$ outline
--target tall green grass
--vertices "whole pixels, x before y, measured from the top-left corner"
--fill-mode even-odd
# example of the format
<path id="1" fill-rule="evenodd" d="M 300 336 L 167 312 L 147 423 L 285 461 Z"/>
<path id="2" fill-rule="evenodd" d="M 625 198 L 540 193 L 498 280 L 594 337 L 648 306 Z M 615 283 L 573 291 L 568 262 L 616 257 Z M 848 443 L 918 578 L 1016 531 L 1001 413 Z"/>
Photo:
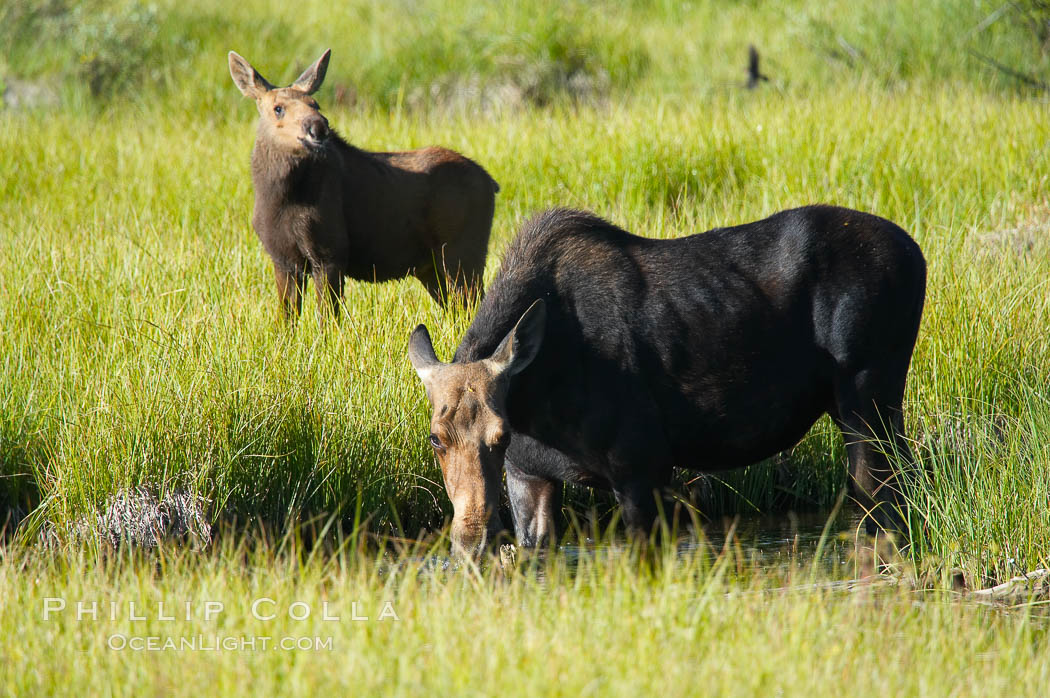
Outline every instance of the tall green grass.
<path id="1" fill-rule="evenodd" d="M 409 556 L 393 561 L 364 556 L 351 545 L 336 554 L 310 556 L 288 542 L 249 550 L 229 543 L 203 556 L 177 552 L 141 559 L 135 556 L 101 562 L 76 557 L 6 554 L 0 564 L 1 653 L 7 670 L 0 674 L 0 691 L 12 695 L 134 694 L 427 695 L 662 695 L 939 695 L 1040 694 L 1050 677 L 1046 618 L 1036 608 L 1000 609 L 951 603 L 949 597 L 861 587 L 851 591 L 812 579 L 806 568 L 742 574 L 731 550 L 716 558 L 696 554 L 664 559 L 660 565 L 642 569 L 626 556 L 583 557 L 573 569 L 556 557 L 537 572 L 500 573 L 496 568 L 443 571 Z M 398 619 L 378 620 L 386 602 Z M 279 649 L 287 641 L 304 642 L 307 649 Z M 170 639 L 176 649 L 148 651 L 144 642 L 160 649 Z M 207 602 L 224 605 L 206 617 Z"/>
<path id="2" fill-rule="evenodd" d="M 220 534 L 204 553 L 168 547 L 152 552 L 0 545 L 0 693 L 9 694 L 231 693 L 492 695 L 791 694 L 975 695 L 1040 693 L 1050 680 L 1045 613 L 1039 604 L 994 609 L 953 602 L 954 594 L 847 588 L 836 582 L 873 571 L 871 552 L 831 538 L 812 562 L 787 549 L 763 560 L 746 553 L 747 534 L 713 551 L 707 542 L 656 550 L 647 565 L 614 548 L 584 544 L 508 571 L 492 562 L 449 564 L 439 542 L 376 549 L 369 534 L 437 532 L 451 511 L 426 441 L 429 409 L 405 355 L 408 333 L 419 321 L 429 325 L 440 357 L 449 358 L 472 318 L 471 308 L 438 309 L 416 281 L 349 285 L 342 322 L 322 326 L 311 300 L 296 327 L 281 324 L 268 260 L 251 230 L 248 161 L 256 113 L 229 82 L 225 52 L 237 49 L 274 82 L 287 83 L 326 47 L 334 48 L 328 80 L 318 96 L 333 125 L 354 144 L 375 150 L 446 144 L 481 162 L 501 184 L 487 279 L 522 220 L 548 205 L 586 207 L 639 234 L 667 238 L 755 219 L 783 208 L 824 201 L 871 211 L 900 223 L 920 241 L 929 265 L 928 298 L 904 405 L 912 451 L 933 477 L 909 485 L 913 526 L 899 568 L 941 587 L 959 569 L 970 585 L 986 585 L 1050 563 L 1050 133 L 1045 95 L 984 60 L 1046 81 L 1045 39 L 1017 9 L 1040 4 L 898 0 L 886 3 L 598 1 L 500 3 L 436 0 L 373 2 L 36 0 L 0 5 L 0 89 L 29 80 L 57 93 L 59 107 L 0 111 L 0 519 L 22 520 L 27 538 L 42 524 L 69 525 L 132 485 L 204 496 Z M 739 472 L 682 475 L 677 491 L 700 522 L 738 513 L 832 508 L 847 482 L 841 436 L 825 418 L 793 450 Z M 320 639 L 322 649 L 153 652 L 109 649 L 121 637 Z M 598 540 L 615 504 L 605 495 L 569 488 L 567 503 L 582 532 Z M 771 81 L 754 92 L 742 89 L 747 44 L 755 43 Z M 76 620 L 76 601 L 99 602 L 99 620 Z M 253 619 L 250 605 L 273 598 L 274 620 Z M 47 598 L 63 598 L 66 612 L 44 619 Z M 220 617 L 203 619 L 207 600 L 226 604 Z M 312 609 L 303 622 L 287 616 L 295 601 Z M 375 619 L 387 600 L 401 620 Z M 299 538 L 319 528 L 328 535 L 305 546 Z M 349 621 L 354 601 L 370 621 Z M 158 601 L 179 613 L 160 621 Z M 341 620 L 322 620 L 325 601 Z"/>
<path id="3" fill-rule="evenodd" d="M 70 521 L 129 485 L 189 489 L 210 499 L 213 517 L 283 526 L 320 511 L 347 519 L 360 509 L 378 532 L 413 534 L 440 526 L 450 510 L 424 437 L 428 415 L 422 390 L 404 357 L 408 331 L 426 321 L 446 359 L 472 318 L 470 309 L 438 310 L 415 281 L 349 287 L 343 322 L 323 328 L 310 308 L 296 328 L 280 326 L 267 259 L 250 228 L 251 190 L 248 169 L 255 111 L 229 83 L 224 53 L 234 47 L 276 82 L 287 82 L 326 45 L 334 48 L 332 70 L 319 97 L 336 129 L 362 148 L 399 149 L 440 142 L 481 162 L 501 182 L 488 277 L 517 227 L 532 212 L 555 204 L 589 208 L 644 236 L 673 237 L 758 218 L 783 208 L 823 201 L 871 211 L 899 222 L 920 241 L 930 266 L 928 300 L 905 404 L 914 450 L 935 472 L 933 483 L 911 493 L 925 532 L 916 531 L 917 554 L 989 579 L 1045 564 L 1050 546 L 1047 449 L 1050 303 L 1047 231 L 1048 133 L 1046 103 L 966 53 L 972 48 L 1039 75 L 1047 60 L 1024 27 L 985 3 L 808 3 L 540 3 L 517 6 L 452 2 L 331 4 L 250 2 L 228 6 L 193 0 L 144 10 L 133 3 L 34 3 L 5 6 L 3 71 L 9 75 L 62 81 L 64 108 L 0 114 L 0 497 L 21 516 L 35 508 L 37 520 Z M 841 438 L 825 419 L 795 449 L 767 463 L 697 482 L 702 515 L 831 506 L 846 483 Z M 523 85 L 539 75 L 544 96 L 508 109 L 442 102 L 447 85 Z M 746 45 L 758 44 L 772 83 L 753 93 L 740 89 Z M 569 78 L 609 74 L 598 99 L 577 100 Z M 103 50 L 111 52 L 105 90 L 90 85 L 89 70 Z M 607 498 L 570 490 L 570 504 L 609 509 Z M 96 39 L 69 39 L 73 19 Z"/>

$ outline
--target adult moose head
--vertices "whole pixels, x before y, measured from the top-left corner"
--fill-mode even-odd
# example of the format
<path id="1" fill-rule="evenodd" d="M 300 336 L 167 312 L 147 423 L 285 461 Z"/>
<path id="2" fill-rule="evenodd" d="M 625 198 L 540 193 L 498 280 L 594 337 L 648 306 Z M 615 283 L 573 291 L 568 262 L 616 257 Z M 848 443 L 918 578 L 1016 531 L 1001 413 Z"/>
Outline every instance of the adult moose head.
<path id="1" fill-rule="evenodd" d="M 926 264 L 917 245 L 902 229 L 887 220 L 843 208 L 812 206 L 779 213 L 764 220 L 674 240 L 653 240 L 634 236 L 588 213 L 565 210 L 548 211 L 524 225 L 450 363 L 438 361 L 424 325 L 411 335 L 408 353 L 432 403 L 431 438 L 454 509 L 452 536 L 457 548 L 473 549 L 501 525 L 496 514 L 502 471 L 506 478 L 516 534 L 522 545 L 535 545 L 553 532 L 562 481 L 613 490 L 629 531 L 650 534 L 658 512 L 656 494 L 669 484 L 674 467 L 706 471 L 743 467 L 793 446 L 822 414 L 829 413 L 845 436 L 854 497 L 872 512 L 868 529 L 902 530 L 904 502 L 889 451 L 909 459 L 901 409 L 906 377 L 924 305 Z"/>
<path id="2" fill-rule="evenodd" d="M 414 274 L 439 303 L 445 303 L 451 291 L 479 297 L 498 185 L 481 166 L 450 150 L 438 147 L 399 152 L 367 152 L 348 144 L 333 131 L 313 96 L 324 80 L 331 51 L 327 51 L 289 87 L 276 88 L 238 54 L 229 52 L 229 69 L 234 82 L 245 96 L 255 101 L 259 115 L 256 140 L 252 153 L 252 174 L 255 193 L 253 227 L 273 262 L 277 288 L 286 317 L 298 317 L 307 275 L 312 275 L 320 304 L 336 312 L 345 278 L 381 282 Z"/>
<path id="3" fill-rule="evenodd" d="M 526 368 L 535 357 L 543 337 L 546 313 L 543 302 L 537 300 L 507 334 L 491 356 L 477 361 L 445 364 L 436 357 L 428 331 L 421 324 L 410 337 L 409 354 L 413 366 L 424 383 L 433 414 L 429 439 L 441 468 L 446 489 L 454 508 L 451 536 L 454 545 L 463 550 L 471 550 L 500 531 L 503 527 L 497 512 L 505 453 L 512 437 L 505 406 L 512 378 Z M 543 526 L 549 523 L 541 520 L 535 524 Z M 535 532 L 536 536 L 546 533 L 545 529 Z"/>

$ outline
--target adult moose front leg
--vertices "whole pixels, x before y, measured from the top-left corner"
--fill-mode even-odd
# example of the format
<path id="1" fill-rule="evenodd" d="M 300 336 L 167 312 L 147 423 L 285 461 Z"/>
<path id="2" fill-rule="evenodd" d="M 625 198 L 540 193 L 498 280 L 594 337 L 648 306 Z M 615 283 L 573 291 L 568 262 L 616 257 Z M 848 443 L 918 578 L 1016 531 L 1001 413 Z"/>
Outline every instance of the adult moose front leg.
<path id="1" fill-rule="evenodd" d="M 560 508 L 562 486 L 560 482 L 528 475 L 517 468 L 508 458 L 505 462 L 505 470 L 508 494 L 512 511 L 515 534 L 520 545 L 524 547 L 538 547 L 544 545 L 554 545 L 557 537 L 555 519 L 556 513 Z"/>
<path id="2" fill-rule="evenodd" d="M 621 414 L 617 420 L 616 437 L 606 457 L 610 468 L 612 488 L 621 509 L 623 523 L 630 537 L 639 541 L 646 541 L 657 533 L 657 519 L 664 513 L 659 505 L 661 494 L 670 483 L 673 465 L 669 444 L 661 438 L 662 429 L 658 409 L 646 399 L 644 386 L 634 385 L 625 401 L 633 406 L 629 414 Z"/>
<path id="3" fill-rule="evenodd" d="M 632 480 L 613 487 L 614 494 L 621 509 L 621 516 L 629 538 L 645 541 L 653 535 L 658 513 L 656 502 L 659 490 L 646 480 Z"/>
<path id="4" fill-rule="evenodd" d="M 521 433 L 514 433 L 504 460 L 504 466 L 510 503 L 514 520 L 515 533 L 520 546 L 531 547 L 547 544 L 552 545 L 557 541 L 558 523 L 561 508 L 564 473 L 576 472 L 580 466 L 562 452 L 546 445 L 534 438 Z"/>

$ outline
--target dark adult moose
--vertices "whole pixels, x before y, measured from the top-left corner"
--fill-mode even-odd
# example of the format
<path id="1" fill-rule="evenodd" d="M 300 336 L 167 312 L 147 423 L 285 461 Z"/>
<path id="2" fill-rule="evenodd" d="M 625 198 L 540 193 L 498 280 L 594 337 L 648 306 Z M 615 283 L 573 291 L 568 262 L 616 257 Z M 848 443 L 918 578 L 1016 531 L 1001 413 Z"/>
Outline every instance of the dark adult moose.
<path id="1" fill-rule="evenodd" d="M 897 224 L 866 213 L 823 205 L 784 211 L 763 220 L 673 240 L 638 238 L 589 213 L 559 209 L 538 215 L 521 229 L 450 364 L 437 360 L 427 329 L 421 325 L 411 335 L 408 353 L 432 404 L 430 436 L 454 510 L 451 534 L 457 548 L 473 550 L 502 527 L 497 511 L 504 472 L 518 541 L 533 546 L 552 534 L 562 481 L 613 490 L 629 531 L 650 534 L 658 512 L 656 493 L 670 483 L 673 467 L 707 471 L 743 467 L 795 445 L 823 413 L 829 414 L 845 436 L 853 493 L 881 528 L 902 530 L 904 501 L 889 453 L 911 460 L 903 428 L 902 398 L 924 304 L 926 265 L 918 245 Z"/>

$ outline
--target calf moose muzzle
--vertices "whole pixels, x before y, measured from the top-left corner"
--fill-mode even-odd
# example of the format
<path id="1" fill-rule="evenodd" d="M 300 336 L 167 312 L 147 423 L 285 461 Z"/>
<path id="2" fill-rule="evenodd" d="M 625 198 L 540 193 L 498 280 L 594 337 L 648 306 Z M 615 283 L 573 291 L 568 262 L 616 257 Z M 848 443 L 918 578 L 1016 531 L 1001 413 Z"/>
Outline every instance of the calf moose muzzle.
<path id="1" fill-rule="evenodd" d="M 309 147 L 319 147 L 325 144 L 330 132 L 327 120 L 322 116 L 318 114 L 304 121 L 302 126 L 304 135 L 300 140 Z"/>

